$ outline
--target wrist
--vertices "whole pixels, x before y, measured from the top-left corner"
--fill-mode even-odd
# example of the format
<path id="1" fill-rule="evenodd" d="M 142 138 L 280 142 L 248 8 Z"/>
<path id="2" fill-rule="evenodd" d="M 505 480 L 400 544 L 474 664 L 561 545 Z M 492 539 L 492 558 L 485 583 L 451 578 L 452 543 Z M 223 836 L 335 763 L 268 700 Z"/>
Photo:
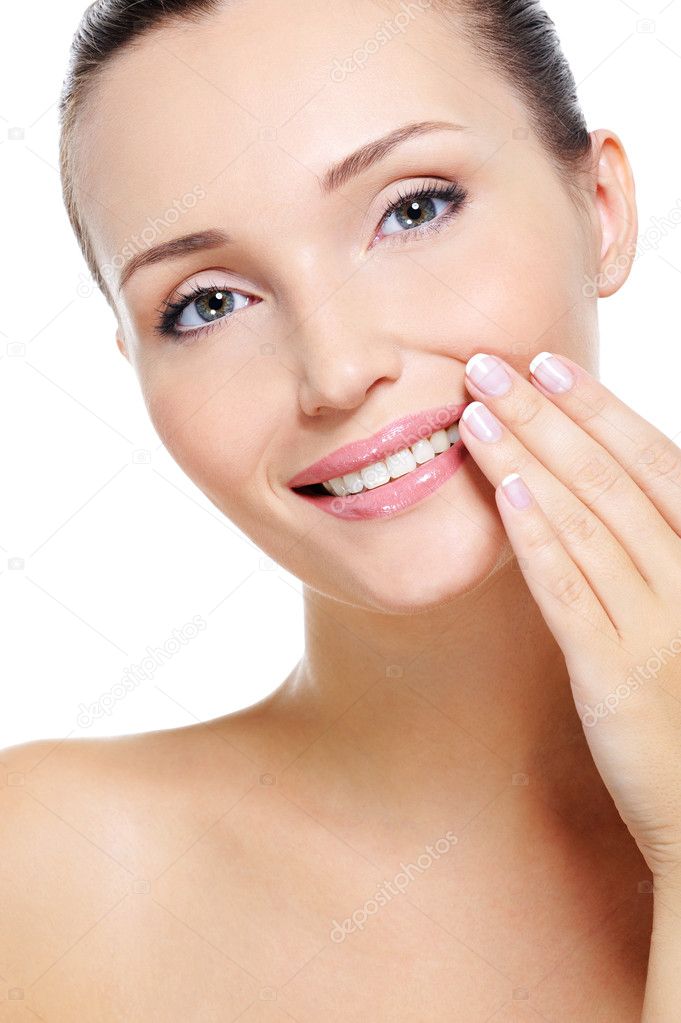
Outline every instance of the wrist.
<path id="1" fill-rule="evenodd" d="M 654 903 L 667 906 L 671 912 L 676 911 L 681 912 L 681 866 L 670 869 L 662 875 L 658 874 L 652 877 L 652 890 Z"/>
<path id="2" fill-rule="evenodd" d="M 653 919 L 644 1004 L 641 1023 L 674 1023 L 678 1018 L 678 1008 L 681 1003 L 681 886 L 667 879 L 661 883 L 655 878 L 653 890 Z"/>

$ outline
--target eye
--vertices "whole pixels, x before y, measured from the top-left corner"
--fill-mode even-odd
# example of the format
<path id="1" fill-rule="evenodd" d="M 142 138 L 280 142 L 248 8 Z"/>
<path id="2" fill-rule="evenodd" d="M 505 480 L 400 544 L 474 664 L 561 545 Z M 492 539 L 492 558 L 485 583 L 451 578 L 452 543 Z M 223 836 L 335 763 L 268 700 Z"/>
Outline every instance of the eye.
<path id="1" fill-rule="evenodd" d="M 164 302 L 158 311 L 160 318 L 154 329 L 164 338 L 169 337 L 181 343 L 199 333 L 203 335 L 210 332 L 212 324 L 218 326 L 220 321 L 228 319 L 239 309 L 258 301 L 242 293 L 212 283 L 208 285 L 198 285 L 174 302 Z"/>
<path id="2" fill-rule="evenodd" d="M 415 232 L 421 234 L 439 230 L 458 213 L 468 200 L 468 194 L 458 183 L 447 183 L 446 185 L 426 187 L 422 184 L 411 188 L 392 202 L 386 211 L 380 225 L 387 228 L 387 237 L 398 236 L 395 241 L 401 241 L 405 235 Z"/>
<path id="3" fill-rule="evenodd" d="M 207 285 L 196 286 L 173 302 L 164 301 L 158 311 L 159 319 L 154 328 L 155 332 L 178 343 L 184 343 L 199 334 L 203 336 L 221 325 L 220 321 L 231 319 L 236 311 L 260 300 L 212 282 Z M 409 234 L 423 235 L 440 230 L 468 203 L 468 193 L 457 183 L 448 182 L 441 185 L 427 185 L 425 182 L 397 195 L 385 212 L 380 225 L 387 227 L 386 236 L 391 239 L 389 243 L 400 242 Z M 377 234 L 374 241 L 383 235 Z"/>

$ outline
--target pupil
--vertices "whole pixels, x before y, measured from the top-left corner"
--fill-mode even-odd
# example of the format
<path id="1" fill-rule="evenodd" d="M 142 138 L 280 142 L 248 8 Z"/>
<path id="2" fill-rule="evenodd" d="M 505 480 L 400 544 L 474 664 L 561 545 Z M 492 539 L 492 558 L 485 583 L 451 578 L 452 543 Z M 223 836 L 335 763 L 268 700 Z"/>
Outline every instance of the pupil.
<path id="1" fill-rule="evenodd" d="M 403 218 L 398 213 L 398 219 L 402 220 L 404 226 L 413 226 L 415 223 L 418 227 L 419 220 L 428 219 L 427 212 L 427 204 L 433 205 L 432 200 L 427 200 L 424 202 L 411 201 L 402 208 L 407 210 L 407 216 Z"/>
<path id="2" fill-rule="evenodd" d="M 223 291 L 216 291 L 216 292 L 204 295 L 195 301 L 198 310 L 201 315 L 208 319 L 215 319 L 217 315 L 225 312 L 225 303 L 228 302 L 228 296 L 232 293 Z"/>

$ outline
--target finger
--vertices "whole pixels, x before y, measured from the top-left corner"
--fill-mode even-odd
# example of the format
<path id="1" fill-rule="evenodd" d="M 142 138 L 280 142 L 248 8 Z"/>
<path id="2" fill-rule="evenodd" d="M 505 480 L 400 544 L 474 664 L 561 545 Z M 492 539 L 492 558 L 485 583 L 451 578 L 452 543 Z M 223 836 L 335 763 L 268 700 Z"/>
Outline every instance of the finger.
<path id="1" fill-rule="evenodd" d="M 545 512 L 519 474 L 511 474 L 502 480 L 495 490 L 497 506 L 527 585 L 547 624 L 568 660 L 573 659 L 575 648 L 584 652 L 595 645 L 602 646 L 603 638 L 618 641 L 617 630 L 583 573 L 563 545 Z"/>
<path id="2" fill-rule="evenodd" d="M 484 372 L 491 357 L 476 356 L 468 364 L 467 384 L 473 394 L 482 396 L 484 400 L 523 443 L 581 502 L 598 516 L 626 551 L 641 575 L 655 592 L 666 592 L 673 586 L 677 587 L 678 564 L 681 557 L 681 541 L 660 512 L 614 455 L 570 417 L 570 411 L 580 405 L 579 391 L 581 382 L 574 386 L 572 399 L 563 398 L 564 408 L 559 408 L 537 387 L 525 379 L 503 360 L 495 359 L 498 367 L 494 372 L 504 371 L 511 382 L 506 393 L 486 396 Z"/>
<path id="3" fill-rule="evenodd" d="M 635 622 L 638 611 L 651 597 L 650 589 L 626 551 L 597 515 L 588 508 L 540 461 L 523 444 L 485 405 L 476 400 L 466 408 L 459 424 L 461 439 L 472 456 L 495 488 L 508 474 L 519 473 L 529 486 L 567 552 L 588 582 L 597 598 L 619 632 Z"/>
<path id="4" fill-rule="evenodd" d="M 558 357 L 544 351 L 534 358 L 531 365 L 532 383 L 616 459 L 624 468 L 675 533 L 681 535 L 681 449 L 668 437 L 641 416 L 580 366 L 563 356 Z M 569 387 L 570 377 L 576 382 Z"/>

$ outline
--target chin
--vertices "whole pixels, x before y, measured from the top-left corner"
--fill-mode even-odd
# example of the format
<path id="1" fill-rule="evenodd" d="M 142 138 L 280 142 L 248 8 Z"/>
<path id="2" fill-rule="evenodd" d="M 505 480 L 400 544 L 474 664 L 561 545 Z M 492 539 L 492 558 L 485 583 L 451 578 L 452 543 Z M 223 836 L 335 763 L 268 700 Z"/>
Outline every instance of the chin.
<path id="1" fill-rule="evenodd" d="M 423 514 L 418 514 L 416 508 L 404 515 L 373 524 L 371 532 L 357 538 L 350 552 L 344 544 L 334 544 L 334 550 L 318 551 L 318 563 L 325 565 L 334 578 L 305 580 L 315 589 L 341 602 L 387 614 L 419 614 L 441 607 L 476 589 L 514 555 L 492 495 L 469 494 L 460 511 L 455 506 L 432 500 L 423 505 Z"/>
<path id="2" fill-rule="evenodd" d="M 474 590 L 489 578 L 499 564 L 504 544 L 488 540 L 482 545 L 453 551 L 447 559 L 440 548 L 432 559 L 421 552 L 417 564 L 411 563 L 405 571 L 391 571 L 383 574 L 382 578 L 370 581 L 364 578 L 364 593 L 360 596 L 367 607 L 386 614 L 405 615 L 424 613 L 443 607 Z"/>

